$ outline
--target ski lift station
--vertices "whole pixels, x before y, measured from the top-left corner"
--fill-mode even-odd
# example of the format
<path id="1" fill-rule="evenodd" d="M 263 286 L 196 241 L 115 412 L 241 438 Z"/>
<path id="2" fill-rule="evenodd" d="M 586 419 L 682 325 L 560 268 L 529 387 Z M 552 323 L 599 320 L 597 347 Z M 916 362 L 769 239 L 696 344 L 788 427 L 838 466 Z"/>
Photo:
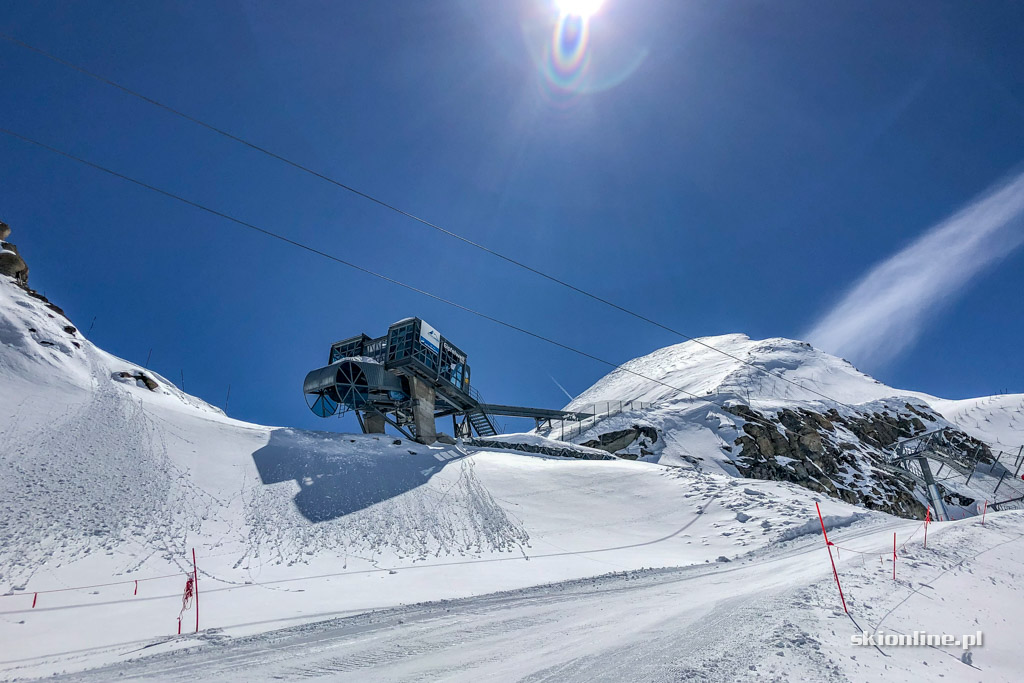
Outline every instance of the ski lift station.
<path id="1" fill-rule="evenodd" d="M 307 373 L 302 390 L 312 411 L 321 418 L 353 410 L 364 433 L 384 433 L 387 423 L 409 438 L 428 445 L 437 441 L 436 418 L 451 417 L 455 437 L 468 438 L 497 436 L 493 415 L 533 418 L 539 424 L 556 420 L 580 420 L 592 414 L 482 403 L 471 383 L 471 373 L 466 354 L 425 321 L 418 318 L 407 318 L 391 325 L 384 336 L 374 338 L 363 334 L 336 342 L 331 346 L 327 365 Z"/>

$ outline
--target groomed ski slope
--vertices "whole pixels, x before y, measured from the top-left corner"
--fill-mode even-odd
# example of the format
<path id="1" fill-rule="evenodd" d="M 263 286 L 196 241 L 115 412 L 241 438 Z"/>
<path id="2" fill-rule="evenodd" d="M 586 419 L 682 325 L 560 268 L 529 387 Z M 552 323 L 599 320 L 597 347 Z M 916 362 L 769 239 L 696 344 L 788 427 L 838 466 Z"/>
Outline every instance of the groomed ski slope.
<path id="1" fill-rule="evenodd" d="M 752 624 L 786 614 L 778 606 L 816 594 L 827 619 L 831 582 L 812 493 L 796 486 L 643 462 L 563 460 L 522 454 L 414 444 L 389 437 L 307 432 L 235 421 L 155 375 L 157 391 L 130 377 L 143 369 L 94 347 L 63 318 L 0 278 L 0 381 L 8 410 L 0 414 L 0 650 L 0 677 L 28 678 L 122 663 L 168 652 L 153 663 L 187 661 L 178 650 L 201 644 L 192 676 L 251 681 L 273 670 L 261 657 L 233 657 L 252 664 L 215 671 L 210 662 L 237 645 L 270 651 L 283 635 L 264 635 L 276 629 L 299 626 L 299 638 L 335 627 L 313 623 L 345 615 L 374 624 L 373 609 L 400 616 L 439 614 L 440 607 L 409 608 L 425 601 L 460 600 L 457 622 L 413 621 L 438 625 L 429 637 L 488 643 L 482 650 L 421 649 L 430 661 L 399 657 L 394 669 L 375 652 L 405 647 L 402 634 L 374 629 L 354 650 L 356 680 L 371 670 L 398 680 L 448 671 L 465 677 L 490 672 L 513 678 L 532 672 L 564 679 L 586 671 L 575 663 L 618 646 L 670 643 L 682 632 L 749 634 Z M 909 535 L 916 524 L 818 497 L 829 528 L 875 552 L 893 532 Z M 200 566 L 201 634 L 191 635 L 195 611 L 184 612 L 182 637 L 175 633 L 193 547 Z M 626 572 L 597 581 L 598 593 L 560 602 L 583 607 L 557 610 L 559 595 L 591 590 L 589 577 Z M 298 674 L 282 663 L 286 677 L 332 677 L 345 670 L 332 663 Z M 521 618 L 494 621 L 487 611 L 505 605 Z M 722 651 L 721 676 L 728 681 L 737 662 Z M 998 521 L 1010 532 L 1021 520 L 1009 512 Z M 1004 588 L 991 584 L 989 599 L 1005 601 Z M 805 613 L 796 611 L 790 620 L 806 631 Z M 998 527 L 962 531 L 972 539 Z M 732 603 L 746 594 L 750 598 L 741 610 Z M 510 596 L 482 598 L 498 591 L 514 591 Z M 600 638 L 587 628 L 603 623 Z M 464 669 L 450 662 L 464 653 Z M 181 673 L 151 670 L 157 678 Z"/>
<path id="2" fill-rule="evenodd" d="M 927 550 L 919 532 L 899 553 L 896 581 L 891 578 L 891 564 L 880 560 L 891 534 L 877 525 L 861 524 L 833 533 L 834 542 L 869 554 L 847 553 L 839 565 L 850 614 L 841 609 L 820 539 L 805 536 L 757 551 L 740 561 L 676 569 L 632 571 L 496 594 L 391 608 L 232 640 L 213 633 L 200 646 L 106 667 L 73 680 L 247 681 L 252 679 L 357 681 L 478 680 L 579 681 L 794 681 L 1018 681 L 1021 665 L 1016 635 L 1024 625 L 1016 577 L 1024 557 L 1021 529 L 1024 512 L 993 515 L 983 528 L 977 519 L 932 527 Z M 863 633 L 981 635 L 981 647 L 854 647 L 850 636 Z M 893 527 L 900 536 L 913 532 L 906 524 Z"/>

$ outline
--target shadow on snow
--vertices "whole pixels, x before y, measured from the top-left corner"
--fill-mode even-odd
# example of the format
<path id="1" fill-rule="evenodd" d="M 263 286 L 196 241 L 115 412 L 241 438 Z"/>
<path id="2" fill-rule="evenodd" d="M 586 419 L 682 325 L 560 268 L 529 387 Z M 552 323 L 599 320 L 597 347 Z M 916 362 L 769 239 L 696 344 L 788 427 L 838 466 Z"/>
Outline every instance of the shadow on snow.
<path id="1" fill-rule="evenodd" d="M 315 523 L 335 519 L 397 496 L 424 484 L 445 465 L 432 455 L 441 451 L 402 439 L 400 445 L 394 444 L 395 438 L 387 435 L 360 435 L 352 438 L 347 435 L 324 432 L 311 432 L 281 428 L 273 431 L 267 444 L 252 454 L 263 484 L 273 484 L 295 479 L 301 489 L 294 501 L 300 513 L 308 520 Z"/>

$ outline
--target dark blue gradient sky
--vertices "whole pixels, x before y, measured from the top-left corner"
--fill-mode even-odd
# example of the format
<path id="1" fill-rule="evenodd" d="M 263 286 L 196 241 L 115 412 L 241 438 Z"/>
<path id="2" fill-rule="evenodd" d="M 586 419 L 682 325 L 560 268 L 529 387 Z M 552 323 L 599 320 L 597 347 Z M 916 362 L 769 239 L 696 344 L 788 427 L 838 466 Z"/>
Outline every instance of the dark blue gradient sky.
<path id="1" fill-rule="evenodd" d="M 108 77 L 691 335 L 798 336 L 829 310 L 859 276 L 1021 165 L 1024 154 L 1024 4 L 1007 2 L 668 2 L 609 0 L 590 23 L 588 77 L 552 73 L 543 58 L 554 15 L 542 2 L 118 2 L 4 3 L 0 30 Z M 330 342 L 362 331 L 378 336 L 394 320 L 419 314 L 468 352 L 475 384 L 491 402 L 558 407 L 566 400 L 549 375 L 577 394 L 608 369 L 282 244 L 5 136 L 0 136 L 0 213 L 32 268 L 32 284 L 52 298 L 103 348 L 142 364 L 152 348 L 151 367 L 219 406 L 231 384 L 230 415 L 264 423 L 331 429 L 356 427 L 317 419 L 308 412 L 299 389 L 305 372 L 325 362 Z M 619 363 L 679 339 L 544 281 L 7 42 L 0 41 L 0 125 Z M 953 397 L 1023 390 L 1024 253 L 1014 253 L 984 273 L 944 306 L 910 350 L 887 364 L 857 363 L 886 383 Z"/>

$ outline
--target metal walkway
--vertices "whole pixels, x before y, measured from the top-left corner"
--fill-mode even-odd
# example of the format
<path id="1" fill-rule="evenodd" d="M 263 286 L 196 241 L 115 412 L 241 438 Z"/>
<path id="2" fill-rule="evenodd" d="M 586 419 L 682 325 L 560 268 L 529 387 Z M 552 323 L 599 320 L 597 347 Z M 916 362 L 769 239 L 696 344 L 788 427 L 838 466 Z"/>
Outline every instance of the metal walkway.
<path id="1" fill-rule="evenodd" d="M 580 420 L 595 416 L 592 412 L 576 412 L 557 410 L 523 407 L 494 404 L 480 404 L 480 409 L 489 414 L 516 417 L 533 418 L 539 420 Z"/>
<path id="2" fill-rule="evenodd" d="M 594 416 L 590 413 L 577 412 L 485 403 L 481 402 L 478 393 L 473 392 L 473 397 L 478 402 L 465 411 L 466 420 L 479 437 L 491 437 L 499 435 L 492 416 L 500 416 L 530 418 L 534 419 L 538 426 L 543 423 L 555 420 L 570 421 L 579 421 Z M 469 436 L 466 432 L 456 429 L 461 436 Z"/>

